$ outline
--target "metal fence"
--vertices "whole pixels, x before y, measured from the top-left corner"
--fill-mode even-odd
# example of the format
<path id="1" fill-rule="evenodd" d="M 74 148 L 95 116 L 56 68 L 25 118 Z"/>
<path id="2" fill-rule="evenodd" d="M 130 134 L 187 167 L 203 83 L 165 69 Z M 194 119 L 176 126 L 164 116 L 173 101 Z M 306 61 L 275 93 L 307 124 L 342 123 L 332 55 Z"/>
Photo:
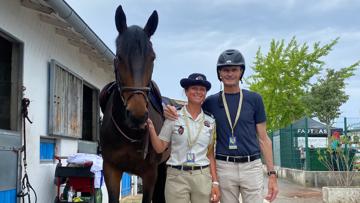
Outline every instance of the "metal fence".
<path id="1" fill-rule="evenodd" d="M 325 125 L 311 118 L 303 118 L 293 123 L 286 127 L 270 133 L 273 145 L 274 160 L 274 164 L 280 167 L 313 171 L 326 171 L 329 169 L 323 165 L 319 160 L 319 152 L 323 152 L 328 149 L 328 147 L 331 143 L 328 137 L 328 131 L 329 131 Z M 354 169 L 356 169 L 360 164 L 355 160 L 360 158 L 359 138 L 360 136 L 360 118 L 343 118 L 337 119 L 330 131 L 330 135 L 337 134 L 347 136 L 351 141 L 349 146 L 340 146 L 343 147 L 348 147 L 350 150 L 350 157 L 355 156 L 354 163 Z"/>

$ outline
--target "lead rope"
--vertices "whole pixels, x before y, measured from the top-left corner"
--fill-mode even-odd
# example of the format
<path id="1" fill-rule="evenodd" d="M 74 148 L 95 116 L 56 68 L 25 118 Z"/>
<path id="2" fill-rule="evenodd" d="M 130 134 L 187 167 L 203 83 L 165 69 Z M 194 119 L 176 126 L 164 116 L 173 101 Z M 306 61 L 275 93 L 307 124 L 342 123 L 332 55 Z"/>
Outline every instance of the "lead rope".
<path id="1" fill-rule="evenodd" d="M 31 186 L 27 172 L 26 150 L 26 120 L 30 123 L 32 124 L 32 121 L 29 119 L 28 114 L 28 109 L 30 102 L 31 101 L 27 98 L 23 98 L 22 101 L 22 107 L 21 111 L 23 118 L 23 136 L 24 144 L 22 148 L 22 150 L 24 153 L 23 163 L 24 167 L 24 175 L 21 181 L 21 190 L 18 194 L 17 192 L 17 197 L 21 197 L 23 202 L 25 203 L 25 198 L 27 195 L 28 199 L 28 202 L 31 203 L 30 193 L 31 191 L 34 193 L 35 197 L 35 203 L 37 203 L 37 195 L 33 187 Z"/>

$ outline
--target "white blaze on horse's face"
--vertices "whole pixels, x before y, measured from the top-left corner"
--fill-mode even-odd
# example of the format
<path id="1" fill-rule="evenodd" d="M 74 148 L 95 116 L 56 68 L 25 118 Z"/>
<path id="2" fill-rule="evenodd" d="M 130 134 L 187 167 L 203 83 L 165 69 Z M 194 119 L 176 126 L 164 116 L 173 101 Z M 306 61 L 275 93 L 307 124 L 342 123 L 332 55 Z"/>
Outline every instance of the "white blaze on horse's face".
<path id="1" fill-rule="evenodd" d="M 116 11 L 115 20 L 117 29 L 119 34 L 116 40 L 116 57 L 114 61 L 116 79 L 118 83 L 122 100 L 126 107 L 126 113 L 125 118 L 130 126 L 137 128 L 143 128 L 148 117 L 148 102 L 149 82 L 150 84 L 153 68 L 153 62 L 155 58 L 155 53 L 150 42 L 150 38 L 154 33 L 157 27 L 158 21 L 158 16 L 156 11 L 153 12 L 144 28 L 143 29 L 138 26 L 132 26 L 128 27 L 126 23 L 126 17 L 120 5 Z"/>

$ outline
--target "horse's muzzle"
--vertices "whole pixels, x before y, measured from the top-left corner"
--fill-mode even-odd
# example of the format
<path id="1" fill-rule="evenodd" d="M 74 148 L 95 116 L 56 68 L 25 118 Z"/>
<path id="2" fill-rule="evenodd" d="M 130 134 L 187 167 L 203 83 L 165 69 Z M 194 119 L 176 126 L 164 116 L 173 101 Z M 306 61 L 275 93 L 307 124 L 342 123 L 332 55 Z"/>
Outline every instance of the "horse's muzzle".
<path id="1" fill-rule="evenodd" d="M 134 116 L 130 111 L 126 111 L 127 113 L 127 118 L 128 126 L 133 129 L 145 129 L 146 125 L 146 122 L 148 118 L 148 112 L 145 112 L 143 116 Z"/>

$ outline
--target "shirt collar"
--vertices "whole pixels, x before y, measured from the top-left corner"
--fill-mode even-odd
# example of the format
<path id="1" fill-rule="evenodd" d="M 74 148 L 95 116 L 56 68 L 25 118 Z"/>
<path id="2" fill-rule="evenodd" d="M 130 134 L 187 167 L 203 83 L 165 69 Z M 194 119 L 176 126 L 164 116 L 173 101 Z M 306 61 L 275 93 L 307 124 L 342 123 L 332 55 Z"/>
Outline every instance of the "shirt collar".
<path id="1" fill-rule="evenodd" d="M 194 120 L 190 114 L 187 110 L 186 106 L 183 106 L 180 112 L 179 111 L 179 115 L 185 116 L 197 122 L 197 121 L 201 120 L 204 116 L 204 115 L 202 108 L 200 113 L 195 120 Z"/>

